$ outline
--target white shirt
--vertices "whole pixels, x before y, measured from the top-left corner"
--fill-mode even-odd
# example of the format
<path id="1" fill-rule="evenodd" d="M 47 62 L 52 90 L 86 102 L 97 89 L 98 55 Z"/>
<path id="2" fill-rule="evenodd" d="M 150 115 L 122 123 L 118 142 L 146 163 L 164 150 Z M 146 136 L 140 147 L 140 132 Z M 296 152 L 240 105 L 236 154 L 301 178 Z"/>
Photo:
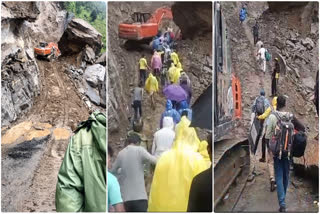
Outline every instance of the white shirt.
<path id="1" fill-rule="evenodd" d="M 261 47 L 258 53 L 260 54 L 260 58 L 264 60 L 265 60 L 265 55 L 266 49 L 262 47 L 262 49 Z"/>

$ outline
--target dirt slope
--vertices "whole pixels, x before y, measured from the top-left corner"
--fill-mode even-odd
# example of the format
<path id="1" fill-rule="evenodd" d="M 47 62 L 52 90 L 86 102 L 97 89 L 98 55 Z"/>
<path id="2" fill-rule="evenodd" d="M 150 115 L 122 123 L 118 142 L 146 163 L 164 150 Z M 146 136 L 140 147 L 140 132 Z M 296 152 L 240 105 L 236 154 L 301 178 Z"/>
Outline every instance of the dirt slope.
<path id="1" fill-rule="evenodd" d="M 318 119 L 314 111 L 314 104 L 308 99 L 312 92 L 304 83 L 303 79 L 311 76 L 314 80 L 318 66 L 318 37 L 312 37 L 310 30 L 306 31 L 304 27 L 295 30 L 294 26 L 300 25 L 297 21 L 306 19 L 299 19 L 299 15 L 303 14 L 303 9 L 301 9 L 283 11 L 279 14 L 268 11 L 268 4 L 261 2 L 246 2 L 248 13 L 248 17 L 242 25 L 239 22 L 239 12 L 243 3 L 241 2 L 230 2 L 221 4 L 223 13 L 226 19 L 228 28 L 228 33 L 231 43 L 233 70 L 240 79 L 242 90 L 242 109 L 243 115 L 238 127 L 237 134 L 246 137 L 248 133 L 252 103 L 262 87 L 265 89 L 267 96 L 271 102 L 270 96 L 271 92 L 271 83 L 270 72 L 273 68 L 271 63 L 267 63 L 267 73 L 263 74 L 259 71 L 255 56 L 256 51 L 253 44 L 252 27 L 257 19 L 259 20 L 260 30 L 260 36 L 266 47 L 272 54 L 278 53 L 283 54 L 288 66 L 297 67 L 304 63 L 303 69 L 298 69 L 300 74 L 300 79 L 295 79 L 295 71 L 291 70 L 284 74 L 280 74 L 280 80 L 278 88 L 281 94 L 288 96 L 287 103 L 287 109 L 291 112 L 308 127 L 308 142 L 306 154 L 308 160 L 307 165 L 316 165 L 314 169 L 316 173 L 318 169 L 318 148 L 318 142 L 312 138 L 318 133 Z M 233 211 L 238 212 L 277 212 L 278 205 L 276 192 L 271 193 L 269 189 L 269 174 L 265 164 L 257 162 L 256 168 L 264 174 L 255 178 L 254 182 L 248 182 L 236 206 Z M 313 203 L 314 200 L 318 200 L 317 174 L 309 175 L 308 170 L 303 172 L 304 176 L 297 176 L 291 173 L 291 181 L 289 185 L 287 197 L 288 212 L 315 212 L 319 209 Z M 286 42 L 289 38 L 287 37 L 293 32 L 299 32 L 299 38 L 297 42 L 303 40 L 303 34 L 309 36 L 314 43 L 314 49 L 305 49 L 299 54 L 306 58 L 307 63 L 296 60 L 294 56 L 296 52 L 288 48 Z M 227 206 L 229 193 L 227 193 L 224 200 L 225 203 L 216 208 L 220 211 L 231 211 L 224 208 Z M 261 147 L 259 143 L 257 155 L 258 160 L 261 156 Z M 301 159 L 295 159 L 295 163 L 301 163 Z M 279 50 L 279 41 L 283 45 Z M 295 21 L 295 25 L 291 23 Z"/>

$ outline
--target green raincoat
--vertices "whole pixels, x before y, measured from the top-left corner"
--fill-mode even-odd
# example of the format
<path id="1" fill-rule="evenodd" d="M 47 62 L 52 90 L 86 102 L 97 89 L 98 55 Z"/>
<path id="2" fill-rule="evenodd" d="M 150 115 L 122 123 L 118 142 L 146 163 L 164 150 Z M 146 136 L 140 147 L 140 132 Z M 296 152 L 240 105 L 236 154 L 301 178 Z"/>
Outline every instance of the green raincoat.
<path id="1" fill-rule="evenodd" d="M 56 189 L 56 212 L 106 212 L 106 115 L 96 112 L 91 115 L 87 121 L 81 123 L 78 127 L 70 141 L 62 164 L 59 171 Z"/>

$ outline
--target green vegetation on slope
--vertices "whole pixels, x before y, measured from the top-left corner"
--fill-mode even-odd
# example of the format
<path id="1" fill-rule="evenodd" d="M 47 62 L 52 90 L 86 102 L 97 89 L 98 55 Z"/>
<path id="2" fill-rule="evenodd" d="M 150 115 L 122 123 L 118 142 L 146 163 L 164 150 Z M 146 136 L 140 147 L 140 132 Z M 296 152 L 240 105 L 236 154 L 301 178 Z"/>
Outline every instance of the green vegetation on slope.
<path id="1" fill-rule="evenodd" d="M 105 52 L 106 50 L 106 3 L 102 1 L 81 2 L 79 1 L 71 1 L 69 2 L 64 2 L 63 5 L 66 10 L 75 14 L 75 17 L 82 19 L 86 21 L 92 25 L 96 30 L 102 34 L 102 42 L 103 46 L 101 50 L 101 52 Z"/>

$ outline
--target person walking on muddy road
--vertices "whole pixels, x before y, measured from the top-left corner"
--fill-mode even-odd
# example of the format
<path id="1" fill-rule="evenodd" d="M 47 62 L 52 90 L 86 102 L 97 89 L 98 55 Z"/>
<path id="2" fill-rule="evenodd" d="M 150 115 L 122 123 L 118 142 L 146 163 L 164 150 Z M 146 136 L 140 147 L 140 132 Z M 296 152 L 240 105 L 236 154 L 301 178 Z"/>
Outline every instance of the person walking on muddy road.
<path id="1" fill-rule="evenodd" d="M 146 80 L 145 87 L 146 91 L 149 93 L 151 101 L 151 106 L 154 110 L 155 108 L 155 104 L 154 97 L 156 92 L 158 92 L 159 88 L 157 79 L 151 74 L 153 73 L 150 73 L 148 79 Z"/>
<path id="2" fill-rule="evenodd" d="M 142 117 L 142 107 L 143 93 L 143 89 L 142 84 L 143 83 L 139 82 L 138 86 L 134 88 L 133 95 L 133 101 L 132 106 L 134 109 L 134 120 L 137 120 Z"/>
<path id="3" fill-rule="evenodd" d="M 284 111 L 286 106 L 286 98 L 283 96 L 279 96 L 277 99 L 277 110 L 272 112 L 272 113 L 269 117 L 266 133 L 266 138 L 268 141 L 269 147 L 272 150 L 274 158 L 275 180 L 276 180 L 278 200 L 280 208 L 278 212 L 286 212 L 286 202 L 285 202 L 287 190 L 289 182 L 289 171 L 290 165 L 289 161 L 290 151 L 291 146 L 294 127 L 291 121 L 294 116 L 290 113 Z"/>
<path id="4" fill-rule="evenodd" d="M 163 128 L 162 128 L 156 132 L 155 132 L 153 141 L 152 150 L 151 154 L 155 156 L 158 159 L 161 155 L 162 153 L 171 149 L 175 137 L 174 126 L 173 117 L 167 117 L 167 116 L 163 118 Z"/>
<path id="5" fill-rule="evenodd" d="M 257 55 L 259 58 L 260 69 L 262 70 L 265 75 L 266 69 L 266 59 L 265 55 L 266 53 L 266 49 L 265 49 L 263 44 L 262 43 L 261 47 L 258 52 Z"/>
<path id="6" fill-rule="evenodd" d="M 113 165 L 111 172 L 118 177 L 121 189 L 122 196 L 124 201 L 125 210 L 128 212 L 146 212 L 148 208 L 148 199 L 145 187 L 144 172 L 144 164 L 149 163 L 156 164 L 156 158 L 150 154 L 142 147 L 138 145 L 139 141 L 139 137 L 137 135 L 133 135 L 127 138 L 127 145 L 124 149 L 120 151 Z"/>
<path id="7" fill-rule="evenodd" d="M 172 117 L 174 122 L 174 126 L 175 125 L 180 122 L 181 118 L 180 115 L 176 109 L 174 109 L 172 104 L 171 100 L 167 100 L 166 104 L 166 108 L 161 117 L 160 122 L 160 128 L 162 128 L 164 124 L 163 123 L 163 119 L 166 117 Z"/>
<path id="8" fill-rule="evenodd" d="M 280 71 L 280 67 L 279 60 L 280 59 L 276 58 L 273 60 L 275 61 L 274 68 L 273 73 L 272 71 L 271 78 L 272 78 L 271 81 L 272 82 L 271 85 L 271 95 L 272 97 L 277 96 L 277 85 L 279 77 Z"/>
<path id="9" fill-rule="evenodd" d="M 243 6 L 241 10 L 240 11 L 239 16 L 240 24 L 242 24 L 245 20 L 247 16 L 247 12 L 245 7 Z"/>
<path id="10" fill-rule="evenodd" d="M 262 138 L 262 147 L 261 152 L 262 150 L 262 155 L 261 159 L 258 160 L 261 162 L 265 162 L 266 160 L 266 146 L 267 148 L 267 164 L 269 173 L 270 181 L 270 190 L 272 193 L 275 189 L 275 185 L 274 168 L 274 164 L 272 151 L 270 149 L 268 141 L 270 140 L 266 139 L 266 130 L 268 122 L 268 118 L 272 111 L 275 111 L 277 108 L 277 97 L 274 97 L 271 104 L 265 111 L 262 115 L 258 116 L 259 121 L 260 120 L 264 120 L 265 121 L 264 124 Z"/>
<path id="11" fill-rule="evenodd" d="M 251 120 L 250 125 L 252 130 L 255 127 L 259 127 L 258 131 L 257 129 L 256 131 L 256 135 L 257 135 L 255 139 L 253 139 L 253 144 L 248 144 L 251 146 L 250 151 L 250 174 L 248 178 L 248 182 L 253 180 L 255 175 L 259 175 L 263 173 L 256 168 L 257 166 L 256 161 L 256 157 L 255 153 L 262 133 L 264 121 L 258 121 L 257 117 L 262 114 L 263 114 L 265 110 L 270 106 L 269 102 L 265 97 L 265 92 L 262 88 L 260 91 L 260 95 L 255 99 L 253 104 L 251 108 L 252 112 L 251 115 Z M 251 129 L 250 132 L 251 134 Z"/>
<path id="12" fill-rule="evenodd" d="M 147 61 L 145 57 L 145 54 L 142 54 L 141 58 L 139 60 L 139 67 L 140 83 L 141 81 L 143 85 L 144 85 L 147 78 L 147 69 L 151 69 L 150 68 L 147 63 Z"/>
<path id="13" fill-rule="evenodd" d="M 159 53 L 155 50 L 154 49 L 154 53 L 151 59 L 151 67 L 153 71 L 153 75 L 158 79 L 159 82 L 160 80 L 160 75 L 162 66 L 161 57 Z"/>
<path id="14" fill-rule="evenodd" d="M 254 40 L 254 44 L 255 46 L 258 41 L 259 33 L 259 28 L 257 20 L 256 19 L 255 25 L 253 27 L 253 32 Z"/>

